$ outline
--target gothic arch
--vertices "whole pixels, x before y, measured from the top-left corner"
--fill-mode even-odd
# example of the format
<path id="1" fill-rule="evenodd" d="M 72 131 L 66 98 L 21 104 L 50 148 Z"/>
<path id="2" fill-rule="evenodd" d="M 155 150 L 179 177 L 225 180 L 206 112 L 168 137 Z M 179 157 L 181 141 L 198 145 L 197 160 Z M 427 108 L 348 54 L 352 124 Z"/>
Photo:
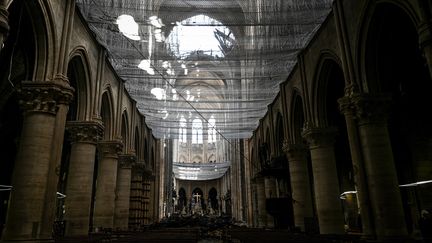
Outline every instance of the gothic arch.
<path id="1" fill-rule="evenodd" d="M 195 163 L 202 163 L 202 161 L 203 161 L 201 156 L 196 155 L 196 156 L 193 157 L 192 162 Z"/>
<path id="2" fill-rule="evenodd" d="M 147 137 L 145 135 L 144 140 L 144 145 L 142 149 L 143 151 L 143 157 L 146 165 L 149 166 L 150 166 L 149 160 L 148 145 Z"/>
<path id="3" fill-rule="evenodd" d="M 303 99 L 299 92 L 300 91 L 295 90 L 292 94 L 292 98 L 290 110 L 290 115 L 291 139 L 293 144 L 302 144 L 303 142 L 302 134 L 301 133 L 304 127 L 305 120 L 305 117 Z"/>
<path id="4" fill-rule="evenodd" d="M 358 47 L 356 51 L 360 70 L 359 71 L 361 83 L 359 88 L 369 93 L 379 92 L 380 88 L 378 84 L 370 81 L 373 80 L 377 80 L 378 76 L 376 64 L 377 60 L 371 56 L 377 55 L 376 50 L 377 47 L 371 48 L 377 40 L 379 35 L 380 35 L 379 26 L 377 22 L 377 17 L 385 18 L 383 13 L 387 11 L 398 11 L 403 20 L 391 18 L 395 21 L 404 21 L 408 20 L 412 25 L 415 28 L 421 24 L 420 18 L 409 1 L 398 0 L 392 1 L 382 0 L 380 1 L 370 1 L 365 10 L 362 16 L 363 21 L 360 27 L 358 42 L 356 46 Z M 398 23 L 392 23 L 397 27 Z"/>
<path id="5" fill-rule="evenodd" d="M 134 142 L 134 148 L 137 159 L 138 162 L 142 157 L 141 150 L 141 139 L 139 126 L 137 126 L 135 127 Z"/>
<path id="6" fill-rule="evenodd" d="M 114 104 L 112 96 L 112 93 L 110 88 L 108 88 L 102 95 L 101 101 L 100 116 L 101 116 L 104 128 L 104 134 L 103 136 L 104 140 L 109 140 L 113 138 L 114 134 L 114 113 L 113 104 Z"/>
<path id="7" fill-rule="evenodd" d="M 56 32 L 53 16 L 53 12 L 49 3 L 40 1 L 14 1 L 12 4 L 16 2 L 25 2 L 24 6 L 31 22 L 33 37 L 35 41 L 35 58 L 33 80 L 48 80 L 50 76 L 54 75 L 55 73 L 57 62 L 55 57 L 59 54 L 55 44 L 59 40 L 56 40 L 57 33 Z"/>
<path id="8" fill-rule="evenodd" d="M 67 73 L 70 85 L 75 89 L 74 99 L 70 105 L 70 111 L 71 113 L 71 108 L 75 108 L 75 114 L 70 115 L 71 120 L 87 120 L 89 117 L 89 104 L 91 104 L 91 95 L 89 95 L 90 89 L 90 82 L 91 72 L 90 74 L 88 59 L 85 50 L 81 48 L 76 48 L 70 56 Z"/>
<path id="9" fill-rule="evenodd" d="M 275 127 L 274 131 L 275 145 L 276 150 L 275 152 L 277 156 L 282 155 L 283 155 L 283 153 L 282 149 L 284 140 L 286 136 L 285 134 L 284 121 L 283 123 L 284 120 L 282 115 L 281 112 L 277 112 L 276 118 L 275 121 Z"/>
<path id="10" fill-rule="evenodd" d="M 343 72 L 341 68 L 340 62 L 336 55 L 326 51 L 327 52 L 323 52 L 317 66 L 314 78 L 313 100 L 312 106 L 314 125 L 318 127 L 329 127 L 328 108 L 327 102 L 329 96 L 332 96 L 327 92 L 335 92 L 335 90 L 328 87 L 332 87 L 342 90 L 342 94 L 339 94 L 340 98 L 344 96 L 345 80 Z M 334 84 L 331 78 L 335 74 L 339 76 L 338 79 L 344 81 L 344 83 Z"/>
<path id="11" fill-rule="evenodd" d="M 129 149 L 129 145 L 130 143 L 129 138 L 130 140 L 129 131 L 129 120 L 127 110 L 124 110 L 122 114 L 121 131 L 120 130 L 123 143 L 123 153 L 127 153 Z"/>
<path id="12" fill-rule="evenodd" d="M 432 132 L 430 125 L 432 121 L 427 112 L 432 101 L 430 94 L 432 83 L 429 70 L 419 45 L 418 27 L 419 23 L 417 18 L 407 4 L 397 1 L 396 3 L 382 2 L 371 6 L 371 18 L 366 21 L 367 30 L 363 44 L 365 48 L 362 58 L 362 70 L 364 85 L 368 93 L 376 95 L 387 94 L 389 104 L 387 128 L 391 149 L 398 185 L 427 180 L 432 172 L 430 164 L 431 158 L 424 154 L 430 152 L 430 147 L 426 141 L 430 141 Z M 415 224 L 418 220 L 421 209 L 432 203 L 432 196 L 431 192 L 420 187 L 416 191 L 415 196 L 408 190 L 402 187 L 397 189 L 400 194 L 405 216 L 405 221 L 409 234 L 415 231 Z"/>

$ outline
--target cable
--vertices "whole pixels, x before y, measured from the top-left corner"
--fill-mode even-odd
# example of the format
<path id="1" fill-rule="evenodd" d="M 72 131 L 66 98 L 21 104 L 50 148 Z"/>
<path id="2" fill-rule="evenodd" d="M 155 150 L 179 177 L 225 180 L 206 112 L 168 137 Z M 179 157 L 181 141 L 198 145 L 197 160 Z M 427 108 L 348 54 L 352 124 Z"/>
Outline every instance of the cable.
<path id="1" fill-rule="evenodd" d="M 234 146 L 232 142 L 227 139 L 215 126 L 209 126 L 210 124 L 211 125 L 207 119 L 193 106 L 191 102 L 186 99 L 181 93 L 178 93 L 179 97 L 181 97 L 185 103 L 186 102 L 204 121 L 205 121 L 208 126 L 213 129 L 233 148 L 238 152 L 239 152 L 240 156 L 247 160 L 250 164 L 254 165 L 254 163 L 251 163 L 249 159 L 245 156 L 243 152 L 236 147 L 238 146 Z M 168 86 L 169 85 L 171 88 L 175 88 L 157 68 L 150 62 L 151 67 L 158 73 Z M 144 60 L 146 57 L 139 48 L 136 47 L 135 43 L 134 43 L 128 38 L 123 35 L 122 35 L 133 47 L 141 56 Z M 98 9 L 105 15 L 107 14 L 102 11 L 104 10 Z M 96 0 L 92 0 L 93 3 Z M 110 54 L 109 50 L 108 51 Z"/>

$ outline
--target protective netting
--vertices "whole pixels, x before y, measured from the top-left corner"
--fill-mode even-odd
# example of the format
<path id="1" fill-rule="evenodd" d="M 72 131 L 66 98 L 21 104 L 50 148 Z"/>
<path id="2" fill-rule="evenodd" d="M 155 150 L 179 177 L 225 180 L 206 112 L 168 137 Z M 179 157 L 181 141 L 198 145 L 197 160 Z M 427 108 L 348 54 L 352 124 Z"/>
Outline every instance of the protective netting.
<path id="1" fill-rule="evenodd" d="M 219 178 L 225 174 L 230 167 L 231 163 L 230 162 L 216 163 L 202 163 L 204 164 L 198 163 L 195 164 L 191 163 L 183 163 L 173 162 L 173 171 L 175 178 L 183 180 L 211 180 Z"/>
<path id="2" fill-rule="evenodd" d="M 145 116 L 147 123 L 157 138 L 178 138 L 181 117 L 186 118 L 188 135 L 192 131 L 192 121 L 197 118 L 202 120 L 204 130 L 208 129 L 208 119 L 215 119 L 214 128 L 225 138 L 249 138 L 267 110 L 267 105 L 271 103 L 279 91 L 279 84 L 285 81 L 296 62 L 296 55 L 308 42 L 330 11 L 332 0 L 210 0 L 204 1 L 190 0 L 76 0 L 79 8 L 100 42 L 109 52 L 110 61 L 121 78 L 125 80 L 127 90 L 136 101 L 139 109 Z"/>

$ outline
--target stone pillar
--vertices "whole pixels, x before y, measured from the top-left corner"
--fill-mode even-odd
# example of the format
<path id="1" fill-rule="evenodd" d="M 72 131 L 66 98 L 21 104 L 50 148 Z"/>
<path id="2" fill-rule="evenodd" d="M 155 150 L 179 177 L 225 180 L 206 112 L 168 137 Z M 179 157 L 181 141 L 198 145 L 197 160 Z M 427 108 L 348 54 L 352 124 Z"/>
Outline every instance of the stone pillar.
<path id="1" fill-rule="evenodd" d="M 9 23 L 8 16 L 9 14 L 7 10 L 7 6 L 5 6 L 2 4 L 4 3 L 0 4 L 0 53 L 3 47 L 9 31 Z"/>
<path id="2" fill-rule="evenodd" d="M 11 193 L 8 213 L 2 241 L 6 242 L 11 241 L 15 241 L 38 242 L 51 239 L 51 235 L 45 237 L 41 232 L 41 225 L 44 220 L 45 204 L 56 200 L 56 194 L 47 197 L 47 188 L 51 159 L 51 150 L 55 137 L 56 115 L 59 103 L 58 102 L 66 97 L 70 100 L 72 97 L 72 88 L 53 82 L 35 82 L 23 81 L 22 86 L 18 91 L 20 98 L 20 104 L 24 112 L 24 117 L 20 143 L 17 154 L 12 179 L 12 183 L 13 189 Z M 55 211 L 55 207 L 49 210 Z"/>
<path id="3" fill-rule="evenodd" d="M 310 178 L 308 169 L 307 152 L 305 145 L 289 144 L 289 141 L 284 141 L 283 149 L 287 156 L 289 164 L 289 168 L 291 181 L 291 185 L 293 205 L 294 215 L 294 220 L 295 226 L 300 228 L 303 232 L 305 229 L 305 218 L 313 218 L 313 208 L 311 195 L 311 191 Z"/>
<path id="4" fill-rule="evenodd" d="M 114 141 L 103 141 L 98 143 L 99 160 L 97 177 L 95 202 L 94 211 L 94 224 L 95 228 L 99 228 L 112 229 L 114 225 L 115 198 L 117 177 L 118 155 L 122 150 L 122 141 L 112 140 Z"/>
<path id="5" fill-rule="evenodd" d="M 142 201 L 142 207 L 143 213 L 141 225 L 146 225 L 150 224 L 150 214 L 151 216 L 150 208 L 150 204 L 152 184 L 151 177 L 148 175 L 147 175 L 143 178 L 142 189 L 143 189 L 142 198 L 141 203 Z"/>
<path id="6" fill-rule="evenodd" d="M 114 228 L 121 230 L 128 230 L 129 211 L 130 205 L 131 183 L 131 170 L 134 163 L 135 163 L 136 157 L 135 155 L 119 155 L 119 163 L 117 177 L 117 183 L 116 194 L 115 209 Z"/>
<path id="7" fill-rule="evenodd" d="M 265 187 L 264 178 L 260 177 L 255 179 L 256 183 L 257 196 L 258 206 L 257 204 L 258 210 L 258 226 L 264 229 L 267 225 L 267 221 L 266 202 Z"/>
<path id="8" fill-rule="evenodd" d="M 266 177 L 264 178 L 265 192 L 265 201 L 269 198 L 275 198 L 277 197 L 276 186 L 276 182 L 274 177 Z M 267 227 L 274 228 L 275 225 L 274 218 L 271 214 L 267 213 L 267 211 L 265 207 L 265 211 L 267 215 L 266 218 L 267 218 L 267 222 L 266 223 Z"/>
<path id="9" fill-rule="evenodd" d="M 303 136 L 309 141 L 309 148 L 311 153 L 312 167 L 314 179 L 314 184 L 315 198 L 318 218 L 320 231 L 321 234 L 344 234 L 344 223 L 342 207 L 340 200 L 340 195 L 338 178 L 334 148 L 334 139 L 336 134 L 336 130 L 329 128 L 309 128 L 303 132 Z"/>
<path id="10" fill-rule="evenodd" d="M 142 213 L 142 202 L 143 187 L 142 189 L 143 181 L 143 176 L 144 162 L 139 162 L 134 164 L 132 168 L 132 174 L 131 189 L 130 196 L 129 219 L 129 229 L 138 229 L 140 226 L 140 220 Z"/>
<path id="11" fill-rule="evenodd" d="M 46 200 L 44 206 L 44 216 L 41 225 L 41 235 L 46 238 L 52 237 L 53 226 L 56 215 L 56 211 L 52 208 L 56 209 L 57 200 L 50 200 L 53 198 L 57 198 L 58 183 L 59 177 L 59 169 L 61 165 L 63 144 L 65 131 L 65 126 L 67 118 L 67 114 L 69 109 L 69 104 L 71 101 L 72 96 L 66 96 L 63 99 L 58 100 L 56 119 L 56 122 L 54 130 L 54 138 L 50 152 L 51 153 L 51 157 L 48 175 L 47 177 Z M 67 78 L 63 77 L 64 78 L 57 78 L 54 82 L 69 86 L 69 82 Z M 71 92 L 73 90 L 71 87 Z"/>
<path id="12" fill-rule="evenodd" d="M 377 236 L 379 240 L 393 240 L 402 239 L 408 235 L 404 218 L 403 208 L 399 189 L 397 176 L 387 124 L 388 114 L 390 108 L 391 100 L 391 96 L 381 96 L 357 95 L 352 97 L 353 103 L 357 112 L 358 126 L 360 141 L 363 153 L 366 177 L 368 181 L 370 199 L 374 218 L 374 222 Z"/>
<path id="13" fill-rule="evenodd" d="M 349 142 L 355 182 L 360 213 L 362 226 L 362 238 L 367 239 L 371 239 L 375 238 L 375 233 L 373 224 L 371 216 L 371 208 L 368 189 L 365 175 L 364 164 L 362 153 L 357 126 L 355 119 L 355 110 L 350 98 L 348 93 L 348 95 L 338 100 L 341 113 L 345 116 L 348 138 Z"/>
<path id="14" fill-rule="evenodd" d="M 101 139 L 103 132 L 103 127 L 100 122 L 90 121 L 71 121 L 67 123 L 67 128 L 71 142 L 71 151 L 66 190 L 65 206 L 66 236 L 74 236 L 87 235 L 89 231 L 93 179 L 95 158 L 96 154 L 96 146 L 99 139 Z"/>

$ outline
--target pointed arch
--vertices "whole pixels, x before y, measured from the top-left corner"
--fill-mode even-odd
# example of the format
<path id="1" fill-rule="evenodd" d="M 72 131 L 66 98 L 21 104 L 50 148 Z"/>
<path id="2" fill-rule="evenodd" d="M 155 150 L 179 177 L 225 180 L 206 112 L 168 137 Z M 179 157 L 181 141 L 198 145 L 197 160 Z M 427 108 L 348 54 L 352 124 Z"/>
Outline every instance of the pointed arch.
<path id="1" fill-rule="evenodd" d="M 70 86 L 74 88 L 75 92 L 74 99 L 70 105 L 69 108 L 68 120 L 87 120 L 89 112 L 88 106 L 91 102 L 89 93 L 90 89 L 90 77 L 91 77 L 87 55 L 83 48 L 77 48 L 71 53 L 68 65 L 67 76 L 69 80 Z"/>
<path id="2" fill-rule="evenodd" d="M 298 90 L 294 90 L 292 97 L 290 113 L 291 137 L 292 143 L 295 144 L 303 144 L 302 131 L 304 129 L 305 117 L 303 99 Z"/>
<path id="3" fill-rule="evenodd" d="M 123 144 L 123 153 L 126 153 L 129 149 L 129 120 L 127 110 L 124 110 L 122 114 L 121 131 L 121 136 Z"/>
<path id="4" fill-rule="evenodd" d="M 112 93 L 110 88 L 109 88 L 102 94 L 101 101 L 100 116 L 101 116 L 104 128 L 104 140 L 110 140 L 113 138 L 114 130 L 113 132 L 114 126 L 114 114 Z"/>
<path id="5" fill-rule="evenodd" d="M 15 1 L 11 4 L 24 2 L 24 6 L 27 14 L 28 14 L 32 28 L 32 32 L 35 42 L 35 59 L 33 76 L 33 80 L 47 80 L 52 75 L 54 75 L 55 67 L 57 64 L 56 59 L 50 57 L 57 56 L 57 49 L 55 43 L 59 42 L 56 40 L 57 32 L 55 28 L 54 14 L 49 3 L 45 1 Z"/>
<path id="6" fill-rule="evenodd" d="M 192 123 L 192 144 L 202 144 L 203 142 L 203 127 L 201 119 L 197 118 L 195 118 Z"/>
<path id="7" fill-rule="evenodd" d="M 285 132 L 283 116 L 282 116 L 281 112 L 278 112 L 276 116 L 276 120 L 274 132 L 275 143 L 276 153 L 277 157 L 278 156 L 283 154 L 282 146 L 283 148 L 283 143 L 285 139 Z"/>
<path id="8" fill-rule="evenodd" d="M 142 157 L 141 148 L 141 140 L 140 131 L 138 126 L 135 127 L 134 144 L 134 148 L 137 159 L 138 162 Z"/>
<path id="9" fill-rule="evenodd" d="M 329 112 L 332 113 L 336 111 L 332 110 L 328 110 L 331 108 L 339 112 L 337 103 L 330 106 L 327 102 L 329 101 L 328 97 L 334 96 L 338 96 L 338 98 L 344 97 L 345 81 L 344 74 L 341 67 L 341 63 L 339 58 L 334 54 L 328 51 L 322 53 L 316 71 L 314 78 L 315 79 L 313 93 L 314 93 L 313 108 L 314 125 L 318 127 L 326 127 L 330 126 L 328 116 Z"/>
<path id="10" fill-rule="evenodd" d="M 396 28 L 400 27 L 405 28 L 409 25 L 415 29 L 421 25 L 421 17 L 420 17 L 410 1 L 399 0 L 389 1 L 382 0 L 378 1 L 369 1 L 362 15 L 363 21 L 360 26 L 359 36 L 356 49 L 359 66 L 360 83 L 359 88 L 365 92 L 371 93 L 380 91 L 379 84 L 371 81 L 379 78 L 376 56 L 377 46 L 374 42 L 378 40 L 378 36 L 382 35 L 390 29 L 379 30 L 383 27 L 383 21 L 392 21 L 391 25 L 395 26 Z M 397 43 L 399 37 L 394 37 L 388 44 L 392 44 L 394 39 Z M 402 39 L 411 36 L 411 35 L 401 35 Z M 394 13 L 397 13 L 398 17 L 394 18 Z M 413 35 L 418 37 L 416 30 Z"/>

